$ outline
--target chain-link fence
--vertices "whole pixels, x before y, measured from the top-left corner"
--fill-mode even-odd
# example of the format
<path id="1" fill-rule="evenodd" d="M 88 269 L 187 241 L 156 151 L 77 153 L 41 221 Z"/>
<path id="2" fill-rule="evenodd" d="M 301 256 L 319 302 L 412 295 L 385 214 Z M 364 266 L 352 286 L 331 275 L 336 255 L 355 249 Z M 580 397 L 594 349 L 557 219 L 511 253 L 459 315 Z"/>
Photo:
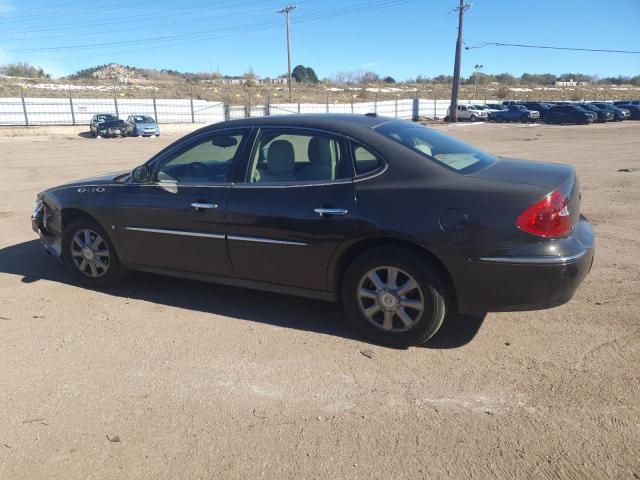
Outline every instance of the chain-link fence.
<path id="1" fill-rule="evenodd" d="M 32 85 L 14 84 L 0 86 L 0 125 L 88 125 L 93 115 L 100 113 L 113 113 L 125 120 L 129 115 L 150 115 L 159 123 L 214 123 L 232 119 L 273 115 L 316 113 L 352 113 L 356 114 L 375 113 L 382 116 L 404 119 L 430 118 L 440 119 L 445 117 L 450 103 L 447 89 L 367 88 L 353 87 L 326 89 L 297 88 L 290 94 L 285 87 L 268 88 L 239 86 L 221 87 L 211 86 L 187 89 L 183 84 L 178 88 L 147 86 L 101 86 L 46 84 Z M 476 100 L 467 91 L 461 94 L 460 104 L 498 102 L 486 89 L 475 92 Z M 534 95 L 515 94 L 513 100 L 555 100 L 541 91 Z M 605 92 L 593 96 L 592 100 L 606 100 Z"/>

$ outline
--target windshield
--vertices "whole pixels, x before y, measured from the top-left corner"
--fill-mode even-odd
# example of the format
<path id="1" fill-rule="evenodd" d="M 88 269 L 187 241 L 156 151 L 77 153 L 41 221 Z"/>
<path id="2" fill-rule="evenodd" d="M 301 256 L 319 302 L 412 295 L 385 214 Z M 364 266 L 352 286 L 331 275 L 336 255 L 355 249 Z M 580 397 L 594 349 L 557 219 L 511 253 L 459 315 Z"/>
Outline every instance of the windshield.
<path id="1" fill-rule="evenodd" d="M 496 161 L 495 157 L 442 133 L 417 124 L 401 122 L 389 122 L 374 129 L 383 135 L 396 141 L 426 157 L 438 163 L 463 174 L 471 173 L 487 166 Z"/>
<path id="2" fill-rule="evenodd" d="M 135 116 L 133 117 L 134 123 L 155 123 L 153 119 L 149 116 Z"/>
<path id="3" fill-rule="evenodd" d="M 100 122 L 116 120 L 118 120 L 118 117 L 114 115 L 110 114 L 105 114 L 107 115 L 99 115 L 97 116 L 97 120 Z"/>

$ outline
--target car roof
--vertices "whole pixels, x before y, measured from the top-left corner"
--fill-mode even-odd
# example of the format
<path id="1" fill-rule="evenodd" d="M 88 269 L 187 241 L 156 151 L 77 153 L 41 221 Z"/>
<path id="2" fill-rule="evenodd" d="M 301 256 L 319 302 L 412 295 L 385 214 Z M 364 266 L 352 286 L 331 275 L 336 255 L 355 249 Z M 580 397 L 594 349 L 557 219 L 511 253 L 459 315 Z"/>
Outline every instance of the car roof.
<path id="1" fill-rule="evenodd" d="M 291 114 L 289 115 L 279 115 L 273 116 L 253 117 L 222 122 L 206 127 L 207 128 L 235 127 L 252 126 L 258 127 L 263 126 L 273 126 L 304 127 L 326 129 L 338 129 L 356 126 L 367 128 L 372 128 L 393 121 L 398 121 L 394 118 L 371 115 L 343 114 Z"/>

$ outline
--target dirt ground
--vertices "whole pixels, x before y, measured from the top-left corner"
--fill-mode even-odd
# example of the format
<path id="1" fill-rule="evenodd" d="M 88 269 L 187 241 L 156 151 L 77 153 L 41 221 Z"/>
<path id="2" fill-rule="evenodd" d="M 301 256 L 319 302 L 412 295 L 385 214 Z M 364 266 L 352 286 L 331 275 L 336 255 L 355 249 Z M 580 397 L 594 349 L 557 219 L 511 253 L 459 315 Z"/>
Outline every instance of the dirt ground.
<path id="1" fill-rule="evenodd" d="M 437 127 L 496 154 L 569 163 L 576 167 L 583 189 L 582 211 L 596 227 L 597 251 L 593 269 L 571 303 L 552 310 L 453 317 L 426 347 L 397 350 L 373 346 L 353 337 L 338 306 L 297 298 L 136 273 L 121 288 L 94 292 L 74 285 L 59 264 L 44 253 L 30 227 L 29 214 L 37 192 L 68 180 L 135 166 L 180 135 L 168 133 L 157 139 L 93 140 L 64 127 L 41 136 L 24 135 L 24 130 L 0 129 L 0 309 L 0 479 L 388 478 L 572 479 L 640 477 L 640 121 L 585 126 L 463 125 Z"/>

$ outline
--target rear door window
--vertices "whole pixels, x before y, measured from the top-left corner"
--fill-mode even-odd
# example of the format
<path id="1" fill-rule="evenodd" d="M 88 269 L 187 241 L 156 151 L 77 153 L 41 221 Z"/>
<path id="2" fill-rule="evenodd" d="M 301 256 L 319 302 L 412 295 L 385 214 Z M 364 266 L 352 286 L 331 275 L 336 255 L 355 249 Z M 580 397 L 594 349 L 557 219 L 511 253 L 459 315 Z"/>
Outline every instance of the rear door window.
<path id="1" fill-rule="evenodd" d="M 352 146 L 352 151 L 356 173 L 356 175 L 362 175 L 373 172 L 381 168 L 384 164 L 381 158 L 374 153 L 372 151 L 361 145 L 353 143 Z"/>
<path id="2" fill-rule="evenodd" d="M 288 129 L 269 128 L 261 131 L 256 142 L 256 146 L 249 169 L 248 183 L 296 183 L 319 182 L 323 183 L 353 177 L 353 171 L 349 157 L 345 153 L 344 140 L 337 136 L 320 132 L 295 131 Z"/>

